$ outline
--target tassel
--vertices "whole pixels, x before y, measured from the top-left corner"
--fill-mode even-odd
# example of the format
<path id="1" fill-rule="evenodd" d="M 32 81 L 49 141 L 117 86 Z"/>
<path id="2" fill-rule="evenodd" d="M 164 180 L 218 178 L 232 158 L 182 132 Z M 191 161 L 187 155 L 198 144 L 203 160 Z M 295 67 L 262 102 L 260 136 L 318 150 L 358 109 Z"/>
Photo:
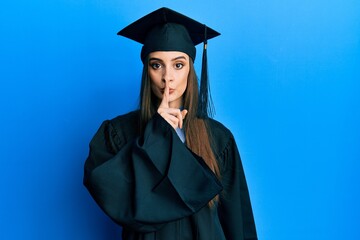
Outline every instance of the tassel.
<path id="1" fill-rule="evenodd" d="M 210 86 L 208 78 L 207 59 L 207 29 L 206 25 L 204 25 L 205 29 L 204 36 L 204 43 L 202 61 L 201 79 L 200 86 L 198 113 L 198 116 L 201 118 L 213 117 L 213 116 L 215 112 L 210 92 Z"/>

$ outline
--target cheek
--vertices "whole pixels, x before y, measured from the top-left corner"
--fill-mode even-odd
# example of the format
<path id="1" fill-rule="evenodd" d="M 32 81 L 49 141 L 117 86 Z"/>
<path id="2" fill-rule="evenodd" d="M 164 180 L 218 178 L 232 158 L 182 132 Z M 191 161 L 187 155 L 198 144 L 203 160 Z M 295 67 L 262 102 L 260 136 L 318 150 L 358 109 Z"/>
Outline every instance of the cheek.
<path id="1" fill-rule="evenodd" d="M 182 73 L 180 85 L 183 90 L 184 92 L 187 87 L 187 86 L 189 71 L 186 71 L 183 75 Z"/>
<path id="2" fill-rule="evenodd" d="M 183 79 L 181 83 L 181 87 L 183 92 L 186 90 L 187 86 L 187 77 Z"/>
<path id="3" fill-rule="evenodd" d="M 153 71 L 149 71 L 148 73 L 150 78 L 150 81 L 152 85 L 155 84 L 156 84 L 156 79 L 157 79 L 156 75 Z"/>
<path id="4" fill-rule="evenodd" d="M 157 97 L 161 97 L 162 96 L 160 91 L 159 89 L 161 88 L 160 83 L 161 85 L 161 79 L 159 82 L 157 75 L 150 71 L 149 72 L 150 82 L 150 86 L 152 91 Z"/>

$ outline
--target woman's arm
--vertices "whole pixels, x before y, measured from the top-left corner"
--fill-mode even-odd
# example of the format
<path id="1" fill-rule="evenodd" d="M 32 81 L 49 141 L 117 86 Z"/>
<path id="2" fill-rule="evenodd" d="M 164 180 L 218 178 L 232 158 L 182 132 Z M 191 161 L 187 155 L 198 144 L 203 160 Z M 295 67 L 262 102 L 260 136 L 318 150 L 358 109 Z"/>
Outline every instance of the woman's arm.
<path id="1" fill-rule="evenodd" d="M 100 207 L 116 222 L 138 231 L 146 232 L 155 231 L 165 223 L 191 215 L 207 204 L 222 188 L 216 177 L 203 161 L 189 150 L 180 140 L 173 128 L 157 113 L 148 123 L 143 137 L 126 143 L 121 148 L 117 150 L 119 139 L 113 125 L 108 121 L 102 125 L 90 144 L 90 153 L 85 165 L 84 184 Z"/>
<path id="2" fill-rule="evenodd" d="M 223 193 L 220 194 L 219 211 L 220 220 L 223 227 L 226 239 L 232 239 L 257 240 L 257 237 L 254 219 L 248 189 L 244 172 L 240 157 L 234 138 L 232 135 L 222 155 L 223 169 L 222 181 L 224 188 Z"/>

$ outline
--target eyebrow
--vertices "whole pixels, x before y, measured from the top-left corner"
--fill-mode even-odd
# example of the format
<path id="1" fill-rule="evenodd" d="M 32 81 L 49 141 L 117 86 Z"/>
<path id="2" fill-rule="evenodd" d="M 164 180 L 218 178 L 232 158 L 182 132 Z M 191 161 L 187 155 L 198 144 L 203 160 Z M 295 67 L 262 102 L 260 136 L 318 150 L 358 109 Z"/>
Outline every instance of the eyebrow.
<path id="1" fill-rule="evenodd" d="M 171 60 L 173 61 L 177 60 L 182 59 L 186 60 L 185 56 L 179 56 Z"/>
<path id="2" fill-rule="evenodd" d="M 186 57 L 184 56 L 179 56 L 177 57 L 176 57 L 172 59 L 171 60 L 171 61 L 175 61 L 181 59 L 187 60 L 186 59 Z M 159 58 L 150 58 L 149 61 L 155 61 L 153 60 L 158 61 L 164 62 L 163 61 L 163 60 Z"/>

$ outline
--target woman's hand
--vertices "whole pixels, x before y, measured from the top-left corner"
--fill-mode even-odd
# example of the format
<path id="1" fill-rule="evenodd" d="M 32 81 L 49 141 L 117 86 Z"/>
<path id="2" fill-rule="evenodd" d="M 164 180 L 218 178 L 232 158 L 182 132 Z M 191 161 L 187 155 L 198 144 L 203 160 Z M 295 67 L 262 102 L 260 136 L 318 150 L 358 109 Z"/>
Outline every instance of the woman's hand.
<path id="1" fill-rule="evenodd" d="M 169 87 L 166 83 L 162 100 L 157 111 L 174 129 L 183 127 L 183 120 L 185 117 L 188 111 L 184 110 L 180 111 L 180 109 L 176 108 L 170 108 L 169 105 Z"/>

